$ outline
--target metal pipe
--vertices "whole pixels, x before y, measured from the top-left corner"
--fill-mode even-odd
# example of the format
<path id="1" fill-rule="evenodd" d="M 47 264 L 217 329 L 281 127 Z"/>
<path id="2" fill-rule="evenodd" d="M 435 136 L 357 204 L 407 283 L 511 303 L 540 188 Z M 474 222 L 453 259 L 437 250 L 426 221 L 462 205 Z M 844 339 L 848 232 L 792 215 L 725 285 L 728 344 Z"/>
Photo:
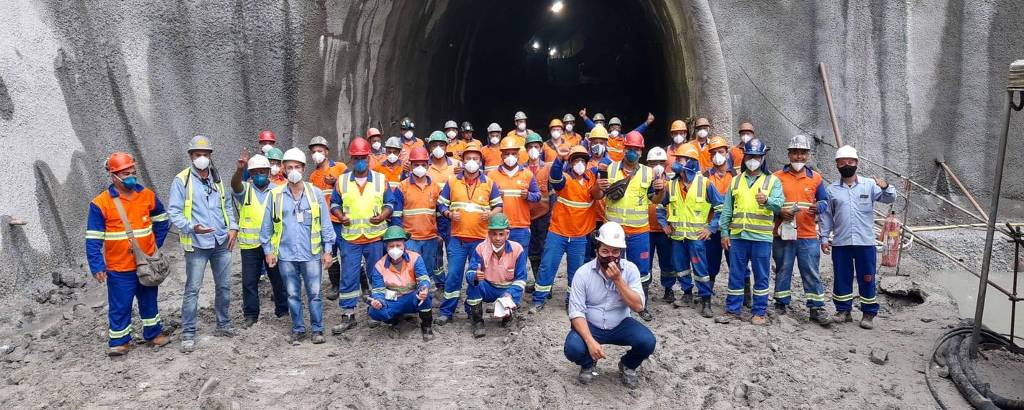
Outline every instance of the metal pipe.
<path id="1" fill-rule="evenodd" d="M 944 161 L 936 161 L 942 167 L 945 172 L 958 188 L 962 191 L 969 201 L 979 212 L 983 218 L 988 219 L 988 215 L 973 196 L 962 183 L 957 176 Z"/>
<path id="2" fill-rule="evenodd" d="M 1018 275 L 1019 274 L 1020 248 L 1022 244 L 1022 233 L 1020 228 L 1013 229 L 1015 228 L 1008 223 L 1007 225 L 1013 234 L 1011 239 L 1014 243 L 1015 254 L 1014 259 L 1013 273 L 1012 297 L 1016 297 L 1017 293 Z M 1017 304 L 1011 297 L 1010 339 L 1011 341 L 1015 343 L 1015 321 Z"/>
<path id="3" fill-rule="evenodd" d="M 1006 97 L 1006 106 L 1002 134 L 997 146 L 998 152 L 993 185 L 991 205 L 989 211 L 988 225 L 986 233 L 985 252 L 983 260 L 976 302 L 976 309 L 970 343 L 971 356 L 976 357 L 980 340 L 980 330 L 983 320 L 988 280 L 990 271 L 996 220 L 1000 199 L 1003 174 L 1011 115 L 1012 110 L 1019 110 L 1014 103 L 1014 94 L 1020 94 L 1019 90 L 1024 90 L 1024 81 L 1020 81 L 1020 73 L 1024 72 L 1024 60 L 1018 60 L 1011 64 L 1009 69 L 1010 77 Z"/>
<path id="4" fill-rule="evenodd" d="M 909 217 L 910 207 L 910 197 L 912 186 L 908 181 L 906 191 L 906 205 L 903 212 L 903 219 L 901 223 L 901 227 L 905 227 L 907 223 Z M 895 276 L 899 276 L 900 272 L 903 250 L 897 256 L 897 264 L 895 272 Z M 900 232 L 901 232 L 898 244 L 902 244 L 904 230 L 902 228 Z"/>
<path id="5" fill-rule="evenodd" d="M 844 145 L 842 137 L 840 133 L 836 116 L 833 104 L 833 100 L 829 84 L 826 67 L 824 63 L 819 63 L 819 70 L 822 80 L 828 110 L 830 118 L 832 130 L 838 147 L 840 147 Z"/>

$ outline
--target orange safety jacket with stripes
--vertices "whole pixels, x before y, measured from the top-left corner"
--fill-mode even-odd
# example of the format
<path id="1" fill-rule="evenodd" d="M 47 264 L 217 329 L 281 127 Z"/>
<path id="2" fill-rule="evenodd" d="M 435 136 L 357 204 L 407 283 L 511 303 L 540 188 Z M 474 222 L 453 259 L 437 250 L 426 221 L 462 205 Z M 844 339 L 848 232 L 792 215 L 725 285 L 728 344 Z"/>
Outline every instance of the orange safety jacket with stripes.
<path id="1" fill-rule="evenodd" d="M 146 254 L 151 254 L 163 244 L 170 226 L 169 219 L 163 205 L 153 191 L 138 184 L 133 194 L 127 197 L 121 195 L 114 186 L 110 185 L 104 192 L 98 195 L 90 202 L 85 237 L 86 254 L 91 273 L 108 272 L 135 272 L 136 262 L 126 229 L 112 199 L 120 197 L 138 245 Z"/>

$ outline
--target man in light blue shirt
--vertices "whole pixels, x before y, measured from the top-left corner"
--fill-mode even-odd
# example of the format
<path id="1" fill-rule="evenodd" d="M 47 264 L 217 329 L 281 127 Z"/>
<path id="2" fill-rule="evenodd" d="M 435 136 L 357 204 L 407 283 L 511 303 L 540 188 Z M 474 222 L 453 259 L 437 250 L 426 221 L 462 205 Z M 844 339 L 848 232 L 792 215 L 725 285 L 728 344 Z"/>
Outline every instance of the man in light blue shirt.
<path id="1" fill-rule="evenodd" d="M 836 164 L 841 176 L 841 180 L 827 186 L 828 208 L 821 214 L 820 227 L 821 248 L 824 254 L 832 254 L 834 273 L 833 299 L 837 311 L 832 321 L 838 323 L 851 322 L 854 271 L 856 271 L 862 316 L 860 327 L 871 330 L 874 326 L 873 321 L 879 308 L 876 298 L 876 256 L 874 228 L 874 202 L 893 203 L 896 196 L 896 189 L 881 178 L 872 179 L 861 177 L 856 174 L 858 161 L 857 150 L 847 144 L 836 151 Z"/>
<path id="2" fill-rule="evenodd" d="M 326 204 L 324 194 L 310 183 L 303 182 L 303 174 L 306 163 L 305 153 L 295 147 L 284 153 L 284 170 L 288 178 L 288 184 L 271 190 L 272 199 L 263 220 L 260 238 L 268 266 L 278 266 L 286 288 L 290 315 L 293 322 L 290 343 L 297 346 L 304 338 L 306 331 L 302 310 L 301 291 L 304 283 L 310 313 L 311 341 L 315 344 L 324 343 L 321 286 L 322 270 L 332 264 L 332 252 L 335 241 L 335 233 L 331 224 L 329 208 Z"/>
<path id="3" fill-rule="evenodd" d="M 634 389 L 638 383 L 637 369 L 655 349 L 656 338 L 648 328 L 632 317 L 631 312 L 641 312 L 645 306 L 644 294 L 637 266 L 623 257 L 626 246 L 626 236 L 621 226 L 615 222 L 607 222 L 599 228 L 597 258 L 583 265 L 575 272 L 571 287 L 569 310 L 571 329 L 565 340 L 564 353 L 567 358 L 581 367 L 578 379 L 582 384 L 589 384 L 598 375 L 595 371 L 596 362 L 606 356 L 601 344 L 629 346 L 630 350 L 621 357 L 618 365 L 624 385 Z"/>
<path id="4" fill-rule="evenodd" d="M 182 319 L 181 351 L 187 353 L 195 349 L 196 320 L 198 305 L 198 296 L 207 264 L 211 265 L 215 283 L 215 296 L 214 309 L 218 320 L 215 335 L 228 337 L 235 336 L 229 317 L 231 251 L 235 243 L 238 227 L 233 201 L 212 165 L 212 145 L 207 137 L 199 135 L 190 140 L 188 151 L 192 166 L 178 173 L 172 183 L 167 212 L 171 222 L 179 229 L 179 239 L 185 255 L 186 269 L 186 282 L 182 305 Z"/>

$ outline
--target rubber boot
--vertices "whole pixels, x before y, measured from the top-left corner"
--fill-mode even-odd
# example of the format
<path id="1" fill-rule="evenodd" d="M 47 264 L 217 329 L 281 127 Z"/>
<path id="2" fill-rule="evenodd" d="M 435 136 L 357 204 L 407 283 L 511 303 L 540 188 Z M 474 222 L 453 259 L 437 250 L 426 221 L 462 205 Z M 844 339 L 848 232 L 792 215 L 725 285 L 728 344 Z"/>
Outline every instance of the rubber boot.
<path id="1" fill-rule="evenodd" d="M 486 336 L 486 332 L 485 325 L 483 317 L 483 303 L 479 303 L 479 304 L 472 306 L 471 309 L 472 329 L 474 338 L 481 338 Z"/>
<path id="2" fill-rule="evenodd" d="M 324 290 L 323 294 L 326 299 L 331 300 L 337 300 L 339 296 L 340 270 L 340 263 L 336 262 L 328 268 L 328 274 L 331 285 L 330 287 Z"/>
<path id="3" fill-rule="evenodd" d="M 535 290 L 535 280 L 538 276 L 541 259 L 539 255 L 529 256 L 530 265 L 532 274 L 525 287 L 524 292 L 532 294 Z"/>
<path id="4" fill-rule="evenodd" d="M 704 297 L 701 301 L 701 310 L 700 314 L 705 318 L 711 318 L 715 316 L 711 307 L 711 297 Z"/>
<path id="5" fill-rule="evenodd" d="M 430 341 L 434 339 L 434 334 L 432 330 L 433 320 L 431 311 L 427 311 L 425 312 L 419 312 L 419 316 L 421 321 L 420 328 L 421 326 L 421 334 L 424 341 L 426 342 Z"/>
<path id="6" fill-rule="evenodd" d="M 743 306 L 750 308 L 752 307 L 752 297 L 750 281 L 749 277 L 745 280 L 744 289 L 744 297 Z"/>

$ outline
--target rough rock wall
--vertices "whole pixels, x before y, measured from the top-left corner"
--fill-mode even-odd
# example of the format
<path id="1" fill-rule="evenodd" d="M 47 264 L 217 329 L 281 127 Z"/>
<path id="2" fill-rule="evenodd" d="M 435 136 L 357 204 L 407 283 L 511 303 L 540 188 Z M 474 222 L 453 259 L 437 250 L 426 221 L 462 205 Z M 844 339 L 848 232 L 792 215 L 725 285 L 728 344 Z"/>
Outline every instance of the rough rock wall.
<path id="1" fill-rule="evenodd" d="M 207 134 L 215 140 L 215 163 L 228 174 L 239 147 L 250 147 L 258 129 L 274 129 L 283 146 L 304 145 L 313 135 L 322 134 L 342 145 L 370 125 L 393 131 L 392 122 L 407 114 L 420 120 L 445 116 L 444 106 L 461 103 L 473 57 L 466 52 L 481 24 L 496 20 L 499 1 L 281 0 L 12 0 L 0 18 L 0 148 L 15 160 L 7 181 L 0 188 L 0 297 L 37 284 L 55 270 L 80 270 L 86 203 L 108 183 L 101 162 L 111 150 L 126 150 L 140 157 L 142 180 L 165 198 L 172 175 L 186 165 L 183 147 L 192 134 Z M 771 4 L 750 0 L 660 0 L 645 3 L 644 8 L 666 47 L 666 85 L 677 98 L 668 108 L 679 116 L 704 115 L 712 118 L 718 131 L 731 136 L 738 121 L 750 120 L 775 149 L 771 156 L 778 162 L 788 137 L 803 130 L 832 139 L 817 72 L 818 61 L 828 64 L 843 137 L 868 156 L 945 190 L 947 183 L 933 163 L 940 153 L 982 197 L 991 188 L 991 150 L 999 133 L 1007 65 L 1024 54 L 1024 3 L 1012 0 L 813 1 L 793 0 Z M 1024 170 L 1011 168 L 1003 189 L 1008 197 L 1024 198 Z M 1024 128 L 1018 118 L 1009 152 L 1020 155 Z M 831 178 L 831 148 L 820 146 L 815 153 Z M 443 38 L 461 39 L 458 47 L 438 41 Z M 26 221 L 26 226 L 9 226 L 11 217 Z"/>

